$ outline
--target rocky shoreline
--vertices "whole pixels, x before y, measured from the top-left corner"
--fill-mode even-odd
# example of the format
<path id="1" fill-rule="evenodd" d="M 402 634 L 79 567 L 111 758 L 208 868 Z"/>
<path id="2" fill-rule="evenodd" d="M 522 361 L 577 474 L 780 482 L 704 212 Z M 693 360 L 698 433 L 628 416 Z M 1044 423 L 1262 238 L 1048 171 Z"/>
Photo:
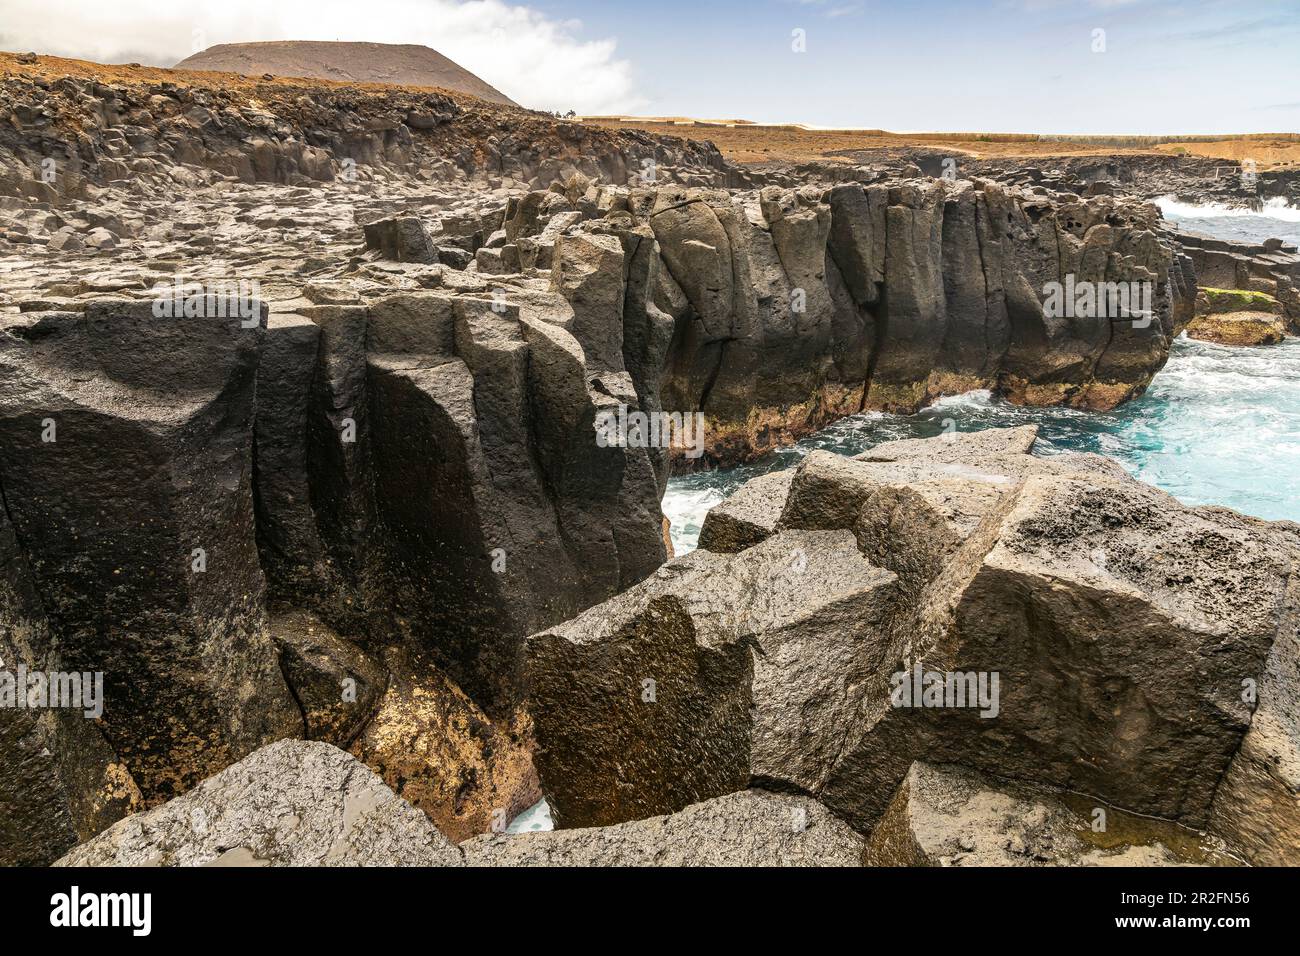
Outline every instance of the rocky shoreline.
<path id="1" fill-rule="evenodd" d="M 1104 411 L 1143 393 L 1176 338 L 1246 296 L 1292 334 L 1300 327 L 1300 257 L 1288 246 L 1232 244 L 1176 233 L 1143 196 L 1048 175 L 963 171 L 955 181 L 906 164 L 760 173 L 728 165 L 710 145 L 577 124 L 452 94 L 245 81 L 110 80 L 8 68 L 0 103 L 0 465 L 0 671 L 64 686 L 73 675 L 103 682 L 94 720 L 72 707 L 0 707 L 0 862 L 7 864 L 437 865 L 1295 863 L 1300 530 L 1214 508 L 1186 508 L 1095 455 L 1037 459 L 1029 429 L 884 445 L 855 460 L 816 452 L 795 472 L 759 478 L 709 515 L 698 552 L 672 560 L 660 503 L 671 472 L 750 461 L 861 410 L 914 411 L 942 396 L 987 388 L 1018 403 Z M 924 706 L 926 673 L 973 675 L 979 709 Z M 504 824 L 546 794 L 560 831 L 505 837 Z M 1141 292 L 1136 310 L 1075 309 L 1075 289 Z M 1124 823 L 1103 840 L 1090 825 L 1096 808 Z M 916 667 L 916 706 L 893 699 Z"/>

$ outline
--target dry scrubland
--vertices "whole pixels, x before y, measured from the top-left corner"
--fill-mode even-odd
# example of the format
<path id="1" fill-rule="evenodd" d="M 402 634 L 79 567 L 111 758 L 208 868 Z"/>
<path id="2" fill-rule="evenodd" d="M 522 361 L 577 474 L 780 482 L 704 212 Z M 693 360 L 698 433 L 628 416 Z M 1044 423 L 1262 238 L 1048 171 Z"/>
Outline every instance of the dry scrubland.
<path id="1" fill-rule="evenodd" d="M 1252 157 L 1262 167 L 1300 164 L 1300 134 L 1252 134 L 1229 138 L 1179 139 L 1175 142 L 1134 145 L 1131 137 L 1040 140 L 1033 134 L 961 132 L 947 133 L 896 133 L 880 130 L 820 130 L 791 125 L 760 125 L 738 120 L 693 120 L 685 118 L 587 117 L 582 121 L 607 127 L 639 129 L 656 134 L 706 139 L 714 143 L 728 160 L 744 164 L 830 160 L 852 161 L 838 154 L 849 151 L 880 150 L 943 146 L 975 158 L 1069 156 L 1157 153 L 1187 154 L 1236 160 Z"/>

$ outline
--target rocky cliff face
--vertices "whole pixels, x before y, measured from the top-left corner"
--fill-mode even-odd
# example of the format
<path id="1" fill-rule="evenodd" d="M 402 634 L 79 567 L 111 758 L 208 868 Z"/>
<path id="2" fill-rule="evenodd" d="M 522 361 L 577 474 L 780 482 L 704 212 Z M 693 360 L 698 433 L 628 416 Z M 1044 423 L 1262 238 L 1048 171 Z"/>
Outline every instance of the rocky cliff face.
<path id="1" fill-rule="evenodd" d="M 989 387 L 1019 402 L 1107 410 L 1141 392 L 1165 362 L 1174 329 L 1191 318 L 1196 286 L 1194 268 L 1159 226 L 1159 212 L 1146 204 L 1111 198 L 1051 197 L 976 181 L 888 180 L 877 183 L 751 191 L 588 188 L 583 184 L 522 198 L 504 212 L 507 225 L 495 248 L 479 253 L 478 270 L 503 276 L 548 262 L 557 237 L 576 232 L 616 234 L 658 260 L 648 272 L 655 311 L 623 345 L 628 368 L 641 368 L 637 388 L 645 407 L 705 414 L 708 450 L 693 464 L 732 463 L 789 443 L 842 416 L 865 410 L 914 411 L 940 396 Z M 1052 289 L 1146 289 L 1149 311 L 1143 315 L 1053 307 Z"/>
<path id="2" fill-rule="evenodd" d="M 570 166 L 610 181 L 624 182 L 652 162 L 664 177 L 676 168 L 693 181 L 726 184 L 728 172 L 717 150 L 706 144 L 558 121 L 549 116 L 452 92 L 357 86 L 325 80 L 243 79 L 229 75 L 103 66 L 48 57 L 21 64 L 13 54 L 0 55 L 0 194 L 50 201 L 97 196 L 96 187 L 174 193 L 233 177 L 243 182 L 303 184 L 394 176 L 440 181 L 503 175 L 544 186 Z"/>
<path id="3" fill-rule="evenodd" d="M 499 765 L 523 790 L 479 807 L 467 834 L 485 830 L 492 810 L 518 810 L 530 774 L 511 765 L 517 744 L 490 728 L 519 723 L 518 652 L 525 635 L 612 595 L 650 574 L 665 558 L 655 470 L 646 450 L 595 446 L 593 422 L 601 407 L 636 398 L 626 371 L 593 363 L 565 291 L 539 292 L 535 309 L 430 291 L 363 299 L 335 290 L 268 307 L 253 299 L 249 318 L 183 317 L 185 299 L 174 300 L 176 317 L 157 318 L 157 300 L 108 300 L 8 314 L 0 320 L 0 475 L 21 594 L 39 594 L 5 612 L 23 623 L 38 656 L 57 653 L 67 669 L 105 674 L 104 734 L 149 803 L 175 796 L 268 741 L 313 732 L 344 745 L 375 706 L 386 668 L 366 663 L 396 645 L 421 654 L 419 668 L 391 665 L 391 692 L 411 696 L 412 683 L 443 672 L 453 681 L 426 693 L 435 714 L 381 712 L 356 747 L 381 767 L 392 763 L 393 732 L 418 736 L 429 720 L 486 754 L 480 774 L 460 779 L 474 761 L 434 754 L 447 806 L 459 814 L 480 790 L 498 799 L 491 776 Z M 338 635 L 309 642 L 295 624 L 302 610 L 314 613 Z M 341 695 L 358 714 L 329 714 Z M 340 681 L 371 690 L 348 701 Z"/>

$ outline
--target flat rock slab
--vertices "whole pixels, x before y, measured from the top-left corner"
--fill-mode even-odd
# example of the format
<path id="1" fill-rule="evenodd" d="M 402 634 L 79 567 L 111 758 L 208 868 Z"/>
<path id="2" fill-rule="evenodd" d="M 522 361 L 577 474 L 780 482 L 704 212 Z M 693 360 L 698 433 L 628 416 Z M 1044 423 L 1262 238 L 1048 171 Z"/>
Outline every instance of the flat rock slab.
<path id="1" fill-rule="evenodd" d="M 1285 339 L 1287 331 L 1285 320 L 1282 316 L 1260 312 L 1233 312 L 1198 316 L 1187 327 L 1187 335 L 1194 339 L 1232 346 L 1249 346 L 1277 344 Z"/>
<path id="2" fill-rule="evenodd" d="M 374 773 L 344 751 L 320 742 L 282 741 L 263 748 L 201 784 L 192 791 L 149 812 L 127 818 L 57 861 L 60 866 L 433 866 L 460 865 L 461 856 L 420 811 L 393 793 Z"/>
<path id="3" fill-rule="evenodd" d="M 858 866 L 863 839 L 813 799 L 749 790 L 691 805 L 678 813 L 606 827 L 479 837 L 460 845 L 470 866 Z"/>
<path id="4" fill-rule="evenodd" d="M 866 846 L 862 863 L 871 866 L 1068 866 L 1239 865 L 1221 841 L 1175 824 L 1129 814 L 1079 794 L 1002 781 L 956 767 L 917 762 L 911 769 Z"/>

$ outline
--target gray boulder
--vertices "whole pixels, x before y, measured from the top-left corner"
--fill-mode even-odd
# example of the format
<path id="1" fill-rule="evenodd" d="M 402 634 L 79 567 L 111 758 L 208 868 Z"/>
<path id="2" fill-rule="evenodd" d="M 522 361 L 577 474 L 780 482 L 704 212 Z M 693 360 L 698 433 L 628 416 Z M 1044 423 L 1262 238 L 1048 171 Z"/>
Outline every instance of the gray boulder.
<path id="1" fill-rule="evenodd" d="M 366 247 L 380 252 L 382 257 L 400 262 L 433 264 L 438 262 L 438 250 L 420 219 L 413 216 L 399 216 L 364 225 L 363 230 Z"/>
<path id="2" fill-rule="evenodd" d="M 531 710 L 537 725 L 539 773 L 559 826 L 599 826 L 674 811 L 700 800 L 746 788 L 751 778 L 814 792 L 824 783 L 857 708 L 865 676 L 881 665 L 863 634 L 878 628 L 893 599 L 895 576 L 861 559 L 848 532 L 788 532 L 732 557 L 698 551 L 669 563 L 646 582 L 563 625 L 529 638 L 527 660 Z"/>
<path id="3" fill-rule="evenodd" d="M 710 509 L 701 528 L 698 545 L 702 549 L 719 553 L 735 553 L 760 543 L 775 533 L 795 473 L 794 469 L 785 469 L 752 479 L 724 501 Z"/>
<path id="4" fill-rule="evenodd" d="M 321 742 L 283 741 L 261 749 L 199 785 L 190 792 L 148 812 L 129 817 L 57 861 L 60 866 L 460 866 L 461 854 L 434 828 L 425 815 L 394 794 L 373 772 L 344 752 Z"/>
<path id="5" fill-rule="evenodd" d="M 1043 866 L 1240 866 L 1222 841 L 1172 823 L 1127 813 L 1080 794 L 989 778 L 961 767 L 914 763 L 868 841 L 861 861 L 868 866 L 962 866 L 966 867 Z"/>
<path id="6" fill-rule="evenodd" d="M 858 867 L 863 840 L 811 798 L 749 790 L 694 804 L 674 814 L 603 827 L 507 835 L 486 835 L 460 844 L 468 866 L 595 866 L 674 867 L 697 866 L 740 867 L 803 866 Z"/>

